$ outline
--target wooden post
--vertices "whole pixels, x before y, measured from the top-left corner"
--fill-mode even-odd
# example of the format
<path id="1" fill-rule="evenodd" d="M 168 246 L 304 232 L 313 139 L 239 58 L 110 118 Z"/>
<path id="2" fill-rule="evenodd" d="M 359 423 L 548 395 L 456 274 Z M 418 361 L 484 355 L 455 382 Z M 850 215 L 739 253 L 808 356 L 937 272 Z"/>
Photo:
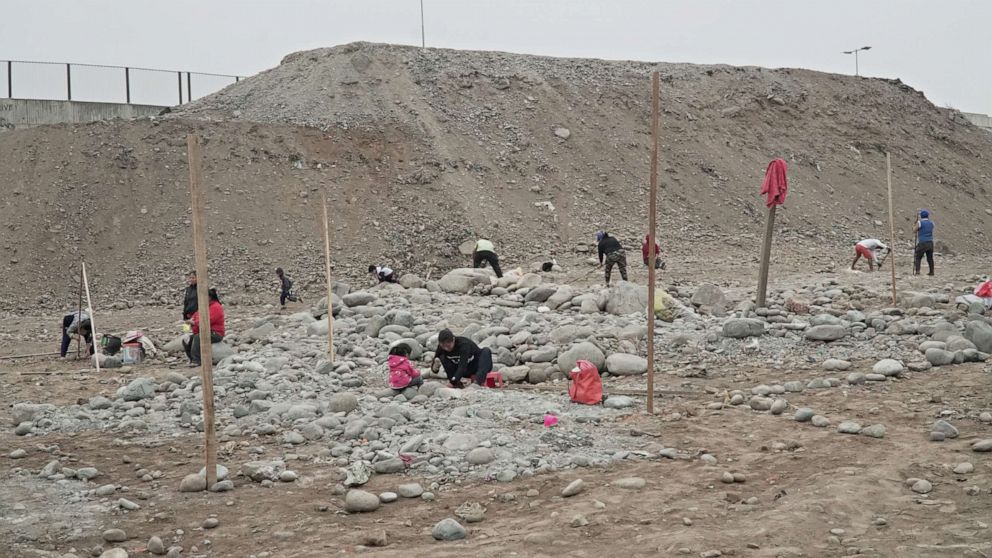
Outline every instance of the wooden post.
<path id="1" fill-rule="evenodd" d="M 891 262 L 892 298 L 892 303 L 895 307 L 897 303 L 896 271 L 894 254 L 895 242 L 894 219 L 892 195 L 891 167 L 890 154 L 886 151 L 887 177 L 888 201 L 888 207 L 890 226 L 890 250 L 892 250 L 888 256 Z"/>
<path id="2" fill-rule="evenodd" d="M 77 319 L 81 316 L 82 309 L 83 293 L 83 281 L 82 272 L 81 270 L 78 294 Z M 77 356 L 77 361 L 81 355 L 81 341 L 77 335 Z"/>
<path id="3" fill-rule="evenodd" d="M 100 374 L 100 365 L 99 361 L 100 353 L 100 346 L 95 321 L 86 271 L 85 262 L 81 264 L 82 274 L 82 280 L 84 286 L 90 323 L 91 336 L 94 352 L 93 356 L 97 373 Z"/>
<path id="4" fill-rule="evenodd" d="M 333 331 L 333 284 L 331 270 L 330 224 L 328 218 L 327 200 L 325 195 L 323 201 L 323 216 L 321 228 L 324 236 L 325 251 L 325 273 L 327 285 L 328 352 L 328 356 L 330 363 L 334 364 L 335 358 L 334 338 Z"/>
<path id="5" fill-rule="evenodd" d="M 775 215 L 777 206 L 773 205 L 768 211 L 768 215 L 761 255 L 758 289 L 756 299 L 756 307 L 764 307 L 766 303 L 767 286 L 770 261 L 770 256 L 774 226 Z"/>
<path id="6" fill-rule="evenodd" d="M 656 274 L 655 265 L 657 256 L 655 252 L 657 195 L 657 175 L 659 144 L 659 71 L 654 71 L 652 78 L 652 120 L 651 124 L 652 144 L 650 179 L 648 239 L 648 276 L 647 341 L 647 392 L 646 409 L 649 414 L 654 414 L 654 384 L 655 368 L 654 353 L 655 331 L 655 288 Z"/>
<path id="7" fill-rule="evenodd" d="M 214 398 L 212 378 L 212 351 L 209 309 L 209 283 L 205 234 L 206 224 L 204 213 L 204 193 L 201 187 L 202 161 L 200 137 L 194 133 L 187 136 L 188 157 L 192 206 L 192 222 L 196 273 L 197 271 L 197 290 L 199 321 L 200 359 L 201 363 L 205 446 L 205 459 L 206 485 L 208 490 L 216 481 L 216 446 L 214 412 Z"/>

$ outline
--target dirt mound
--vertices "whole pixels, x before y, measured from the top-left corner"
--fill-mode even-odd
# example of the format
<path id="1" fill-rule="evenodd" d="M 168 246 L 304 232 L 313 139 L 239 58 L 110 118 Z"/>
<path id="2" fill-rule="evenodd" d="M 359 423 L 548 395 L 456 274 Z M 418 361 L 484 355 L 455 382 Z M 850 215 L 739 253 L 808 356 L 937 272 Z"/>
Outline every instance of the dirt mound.
<path id="1" fill-rule="evenodd" d="M 768 160 L 780 156 L 790 163 L 791 196 L 777 223 L 782 258 L 795 265 L 823 265 L 865 236 L 887 238 L 884 151 L 892 152 L 900 249 L 908 245 L 915 210 L 930 208 L 946 252 L 975 253 L 985 247 L 992 222 L 992 195 L 986 188 L 992 175 L 992 136 L 965 121 L 957 112 L 932 106 L 920 93 L 896 81 L 833 75 L 803 70 L 584 60 L 357 43 L 288 55 L 281 65 L 181 108 L 163 120 L 43 127 L 0 134 L 0 166 L 6 195 L 0 213 L 5 229 L 0 256 L 9 277 L 0 288 L 3 308 L 63 304 L 75 287 L 72 270 L 82 256 L 91 263 L 99 297 L 123 303 L 175 303 L 183 272 L 191 266 L 185 134 L 197 128 L 205 137 L 213 273 L 235 302 L 272 299 L 272 268 L 282 264 L 301 287 L 320 284 L 320 241 L 314 221 L 321 193 L 331 196 L 338 276 L 358 277 L 369 263 L 387 262 L 404 272 L 446 268 L 464 260 L 456 246 L 475 235 L 491 236 L 508 266 L 556 256 L 566 265 L 588 258 L 588 242 L 596 229 L 611 229 L 634 253 L 643 233 L 649 168 L 649 73 L 656 68 L 663 74 L 660 240 L 670 262 L 731 259 L 749 262 L 757 256 L 764 209 L 756 192 Z"/>

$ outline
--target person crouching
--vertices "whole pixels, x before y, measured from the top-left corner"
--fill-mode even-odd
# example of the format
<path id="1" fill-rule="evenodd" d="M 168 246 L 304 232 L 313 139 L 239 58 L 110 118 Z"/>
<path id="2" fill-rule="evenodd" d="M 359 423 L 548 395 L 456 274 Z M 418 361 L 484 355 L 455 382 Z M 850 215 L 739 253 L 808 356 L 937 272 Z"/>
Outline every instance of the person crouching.
<path id="1" fill-rule="evenodd" d="M 388 363 L 389 371 L 389 385 L 395 391 L 400 392 L 408 388 L 418 387 L 423 385 L 423 378 L 419 370 L 413 367 L 409 359 L 411 352 L 410 347 L 404 343 L 399 343 L 389 351 Z"/>

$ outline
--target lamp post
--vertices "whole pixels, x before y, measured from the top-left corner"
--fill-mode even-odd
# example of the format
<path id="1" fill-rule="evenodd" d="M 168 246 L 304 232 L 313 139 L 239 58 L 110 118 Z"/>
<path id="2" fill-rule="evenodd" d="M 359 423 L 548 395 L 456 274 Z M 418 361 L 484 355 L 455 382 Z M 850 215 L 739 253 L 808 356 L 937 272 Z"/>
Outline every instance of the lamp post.
<path id="1" fill-rule="evenodd" d="M 844 54 L 854 54 L 855 58 L 856 66 L 856 71 L 855 75 L 857 76 L 859 75 L 858 56 L 858 51 L 866 51 L 871 49 L 871 46 L 866 46 L 848 51 L 843 51 Z"/>

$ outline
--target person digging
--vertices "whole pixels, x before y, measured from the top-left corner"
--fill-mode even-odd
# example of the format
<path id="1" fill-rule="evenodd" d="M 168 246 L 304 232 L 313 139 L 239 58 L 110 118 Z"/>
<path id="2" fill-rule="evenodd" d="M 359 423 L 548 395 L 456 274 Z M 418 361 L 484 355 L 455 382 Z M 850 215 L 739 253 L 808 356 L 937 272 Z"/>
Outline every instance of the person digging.
<path id="1" fill-rule="evenodd" d="M 877 239 L 866 239 L 857 243 L 855 247 L 856 255 L 851 265 L 851 270 L 855 270 L 855 266 L 863 256 L 868 263 L 869 272 L 874 271 L 875 266 L 880 269 L 885 256 L 892 250 Z"/>
<path id="2" fill-rule="evenodd" d="M 492 354 L 490 348 L 481 348 L 469 338 L 454 335 L 449 329 L 443 329 L 438 336 L 438 345 L 431 366 L 432 372 L 437 373 L 442 366 L 452 388 L 463 388 L 462 379 L 469 378 L 479 385 L 484 385 L 487 375 L 493 370 Z"/>

